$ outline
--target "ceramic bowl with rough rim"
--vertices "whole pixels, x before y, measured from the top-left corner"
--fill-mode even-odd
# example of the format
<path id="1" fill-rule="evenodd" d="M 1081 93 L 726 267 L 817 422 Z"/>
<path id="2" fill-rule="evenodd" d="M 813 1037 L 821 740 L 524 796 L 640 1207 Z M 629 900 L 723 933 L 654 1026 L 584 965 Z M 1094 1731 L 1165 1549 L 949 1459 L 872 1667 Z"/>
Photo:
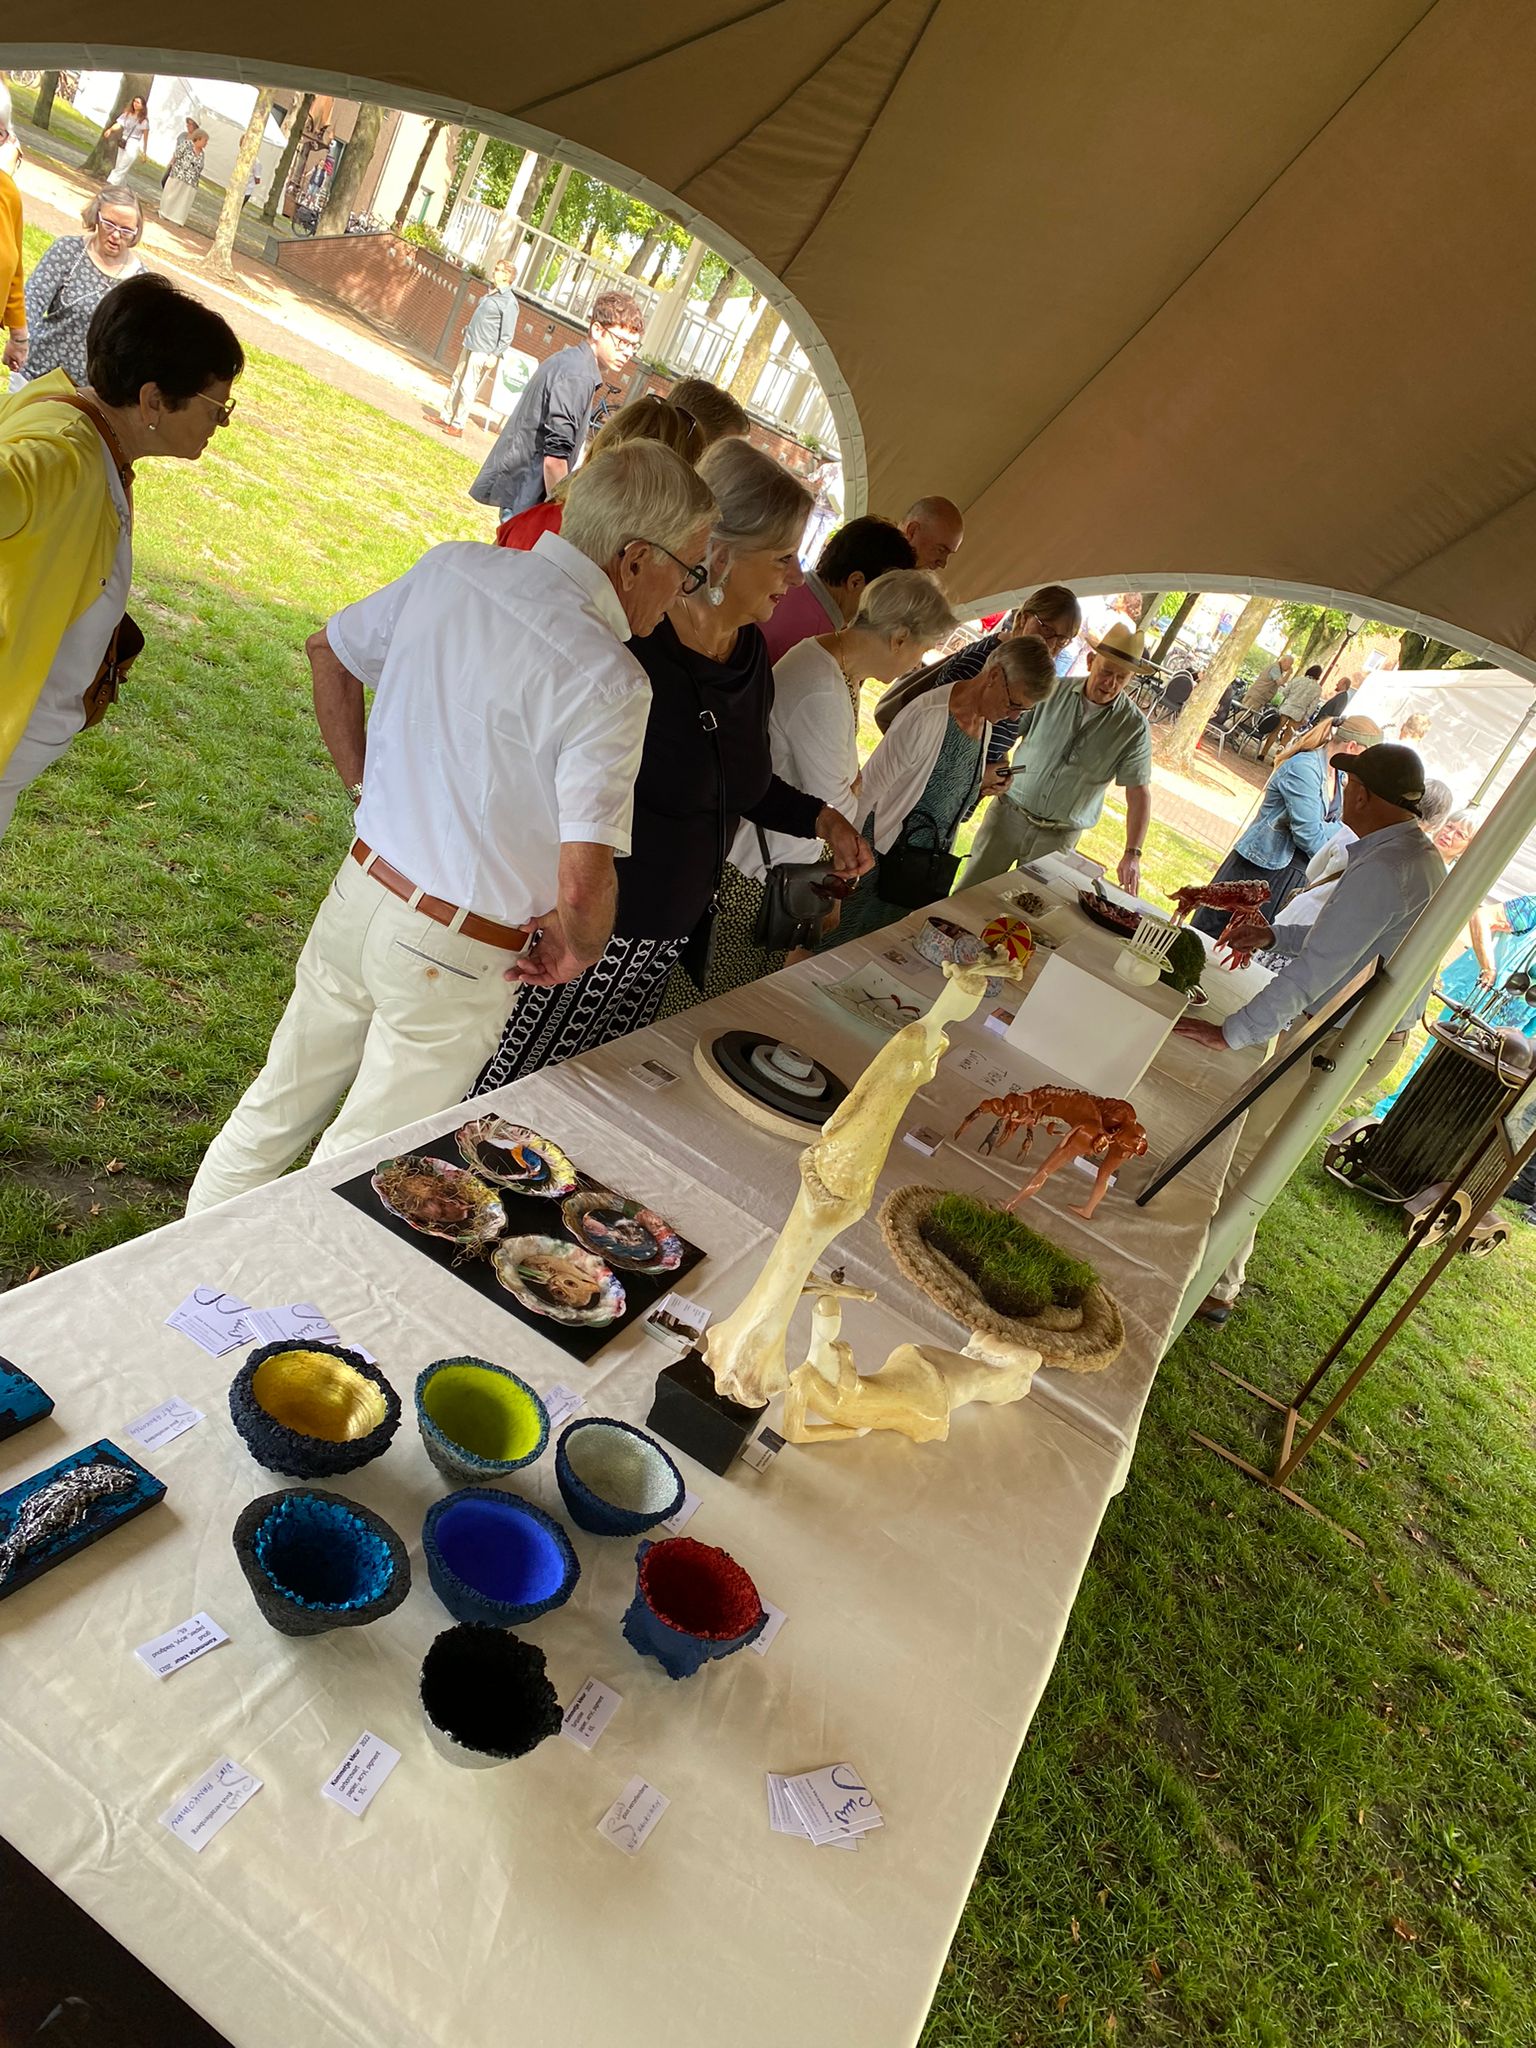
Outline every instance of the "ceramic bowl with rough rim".
<path id="1" fill-rule="evenodd" d="M 424 1369 L 416 1382 L 415 1407 L 426 1453 L 440 1472 L 458 1485 L 480 1484 L 503 1477 L 537 1460 L 549 1440 L 549 1415 L 539 1395 L 511 1371 L 481 1359 L 468 1356 L 437 1361 Z"/>
<path id="2" fill-rule="evenodd" d="M 423 1545 L 431 1586 L 454 1620 L 507 1629 L 533 1620 L 569 1600 L 579 1577 L 580 1566 L 565 1530 L 554 1518 L 528 1500 L 493 1488 L 469 1488 L 447 1495 L 430 1508 L 423 1523 Z"/>
<path id="3" fill-rule="evenodd" d="M 556 1452 L 555 1471 L 560 1493 L 573 1522 L 590 1534 L 621 1537 L 642 1535 L 676 1513 L 683 1503 L 686 1488 L 678 1467 L 659 1443 L 638 1428 L 613 1418 L 589 1417 L 572 1422 L 561 1435 Z"/>
<path id="4" fill-rule="evenodd" d="M 560 1701 L 546 1675 L 544 1651 L 504 1630 L 460 1623 L 438 1635 L 428 1650 L 421 1669 L 420 1696 L 429 1739 L 441 1755 L 462 1768 L 488 1768 L 524 1756 L 561 1728 Z"/>
<path id="5" fill-rule="evenodd" d="M 237 1558 L 262 1615 L 275 1630 L 291 1636 L 319 1635 L 337 1628 L 364 1625 L 392 1612 L 407 1596 L 411 1579 L 407 1550 L 395 1531 L 377 1514 L 339 1496 L 303 1487 L 276 1491 L 252 1501 L 238 1517 L 232 1536 Z"/>
<path id="6" fill-rule="evenodd" d="M 400 1422 L 400 1400 L 382 1372 L 355 1351 L 327 1342 L 284 1340 L 255 1349 L 229 1386 L 231 1418 L 255 1461 L 267 1469 L 298 1478 L 331 1477 L 353 1471 L 386 1451 Z"/>

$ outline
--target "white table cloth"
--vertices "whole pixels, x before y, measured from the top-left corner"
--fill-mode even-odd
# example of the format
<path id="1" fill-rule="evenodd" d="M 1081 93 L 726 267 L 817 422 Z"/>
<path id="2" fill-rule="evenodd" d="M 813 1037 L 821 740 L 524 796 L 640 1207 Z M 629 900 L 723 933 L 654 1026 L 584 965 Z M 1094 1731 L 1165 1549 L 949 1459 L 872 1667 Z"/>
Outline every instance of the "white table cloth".
<path id="1" fill-rule="evenodd" d="M 563 1702 L 594 1674 L 625 1702 L 591 1754 L 557 1738 L 501 1770 L 458 1772 L 428 1746 L 414 1694 L 422 1653 L 447 1622 L 421 1566 L 421 1515 L 442 1490 L 409 1412 L 415 1374 L 439 1356 L 478 1354 L 584 1396 L 583 1412 L 643 1421 L 663 1351 L 632 1328 L 585 1368 L 331 1192 L 372 1159 L 456 1123 L 456 1112 L 33 1283 L 0 1299 L 0 1348 L 56 1397 L 55 1416 L 0 1447 L 0 1489 L 104 1434 L 131 1450 L 124 1423 L 173 1394 L 205 1410 L 204 1423 L 141 1460 L 168 1483 L 165 1504 L 0 1604 L 0 1830 L 239 2048 L 483 2048 L 515 2042 L 896 2044 L 916 2038 L 1017 1752 L 1052 1665 L 1099 1522 L 1124 1470 L 1180 1290 L 1197 1260 L 1229 1144 L 1214 1149 L 1147 1213 L 1116 1192 L 1084 1227 L 1051 1188 L 1025 1215 L 1097 1264 L 1127 1313 L 1126 1353 L 1096 1379 L 1042 1373 L 1025 1403 L 959 1412 L 948 1443 L 916 1446 L 893 1436 L 783 1453 L 765 1470 L 719 1478 L 680 1458 L 701 1505 L 687 1533 L 730 1549 L 789 1620 L 764 1657 L 746 1652 L 677 1684 L 626 1646 L 618 1622 L 634 1588 L 633 1543 L 573 1535 L 584 1573 L 570 1604 L 519 1631 L 545 1648 Z M 387 1370 L 407 1411 L 390 1452 L 333 1488 L 383 1513 L 409 1545 L 416 1579 L 405 1606 L 375 1626 L 296 1642 L 266 1628 L 238 1571 L 229 1534 L 244 1503 L 284 1482 L 253 1465 L 229 1422 L 225 1390 L 243 1354 L 210 1360 L 163 1320 L 193 1287 L 211 1283 L 260 1306 L 310 1299 Z M 487 1100 L 556 1137 L 580 1165 L 657 1206 L 710 1254 L 685 1287 L 721 1315 L 741 1297 L 795 1192 L 797 1146 L 757 1132 L 714 1101 L 689 1064 L 693 1039 L 740 1021 L 783 1033 L 853 1078 L 880 1040 L 817 990 L 898 933 L 779 976 Z M 861 1769 L 888 1822 L 854 1855 L 770 1833 L 763 1775 L 848 1760 Z M 957 1343 L 959 1330 L 894 1273 L 871 1213 L 835 1250 L 881 1297 L 850 1310 L 845 1327 L 866 1370 L 914 1332 Z M 156 1823 L 174 1796 L 227 1753 L 265 1787 L 198 1856 Z M 963 1029 L 914 1120 L 953 1129 L 994 1061 L 1029 1086 L 1028 1066 L 976 1023 Z M 1176 1044 L 1138 1100 L 1157 1152 L 1203 1118 L 1213 1089 L 1206 1056 Z M 402 1761 L 361 1820 L 321 1797 L 320 1786 L 365 1728 L 402 1750 Z M 673 1802 L 637 1857 L 622 1856 L 596 1833 L 597 1820 L 637 1773 Z M 879 1193 L 914 1178 L 997 1191 L 1015 1175 L 948 1146 L 930 1160 L 897 1143 Z M 202 1608 L 232 1640 L 161 1682 L 131 1653 Z M 560 1513 L 551 1453 L 519 1476 L 517 1489 Z M 648 1056 L 679 1075 L 654 1093 L 632 1071 Z M 955 905 L 971 925 L 997 903 L 996 886 Z"/>

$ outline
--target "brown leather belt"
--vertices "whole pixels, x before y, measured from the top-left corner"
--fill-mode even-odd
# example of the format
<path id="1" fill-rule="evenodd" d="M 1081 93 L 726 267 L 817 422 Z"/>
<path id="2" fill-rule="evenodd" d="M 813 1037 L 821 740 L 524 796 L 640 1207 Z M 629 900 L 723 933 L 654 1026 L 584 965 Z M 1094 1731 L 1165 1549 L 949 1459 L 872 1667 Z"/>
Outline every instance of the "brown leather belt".
<path id="1" fill-rule="evenodd" d="M 356 839 L 350 849 L 350 856 L 387 890 L 435 922 L 452 928 L 458 919 L 457 928 L 466 936 L 481 943 L 515 952 L 524 951 L 530 936 L 528 929 L 509 926 L 471 912 L 460 915 L 459 907 L 444 900 L 418 893 L 416 885 L 380 857 L 362 839 Z"/>

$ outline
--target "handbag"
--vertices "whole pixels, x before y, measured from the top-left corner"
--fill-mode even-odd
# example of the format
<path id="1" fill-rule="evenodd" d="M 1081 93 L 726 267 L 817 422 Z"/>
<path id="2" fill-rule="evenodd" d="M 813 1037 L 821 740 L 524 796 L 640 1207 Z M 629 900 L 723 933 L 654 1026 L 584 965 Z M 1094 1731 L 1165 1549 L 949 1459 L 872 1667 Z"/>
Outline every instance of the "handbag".
<path id="1" fill-rule="evenodd" d="M 937 824 L 923 812 L 913 812 L 904 823 L 901 834 L 891 848 L 879 857 L 875 891 L 886 902 L 903 909 L 917 909 L 951 894 L 962 860 L 939 845 L 925 846 L 914 844 L 910 836 L 920 820 L 926 822 L 935 841 L 939 838 Z"/>
<path id="2" fill-rule="evenodd" d="M 761 826 L 754 826 L 764 866 L 763 896 L 752 930 L 753 943 L 770 954 L 811 947 L 819 935 L 824 920 L 838 892 L 831 884 L 831 872 L 825 861 L 775 864 L 771 862 L 767 838 Z"/>
<path id="3" fill-rule="evenodd" d="M 144 635 L 131 614 L 125 611 L 114 630 L 99 668 L 83 695 L 84 719 L 83 730 L 99 724 L 117 698 L 121 679 L 146 647 Z"/>

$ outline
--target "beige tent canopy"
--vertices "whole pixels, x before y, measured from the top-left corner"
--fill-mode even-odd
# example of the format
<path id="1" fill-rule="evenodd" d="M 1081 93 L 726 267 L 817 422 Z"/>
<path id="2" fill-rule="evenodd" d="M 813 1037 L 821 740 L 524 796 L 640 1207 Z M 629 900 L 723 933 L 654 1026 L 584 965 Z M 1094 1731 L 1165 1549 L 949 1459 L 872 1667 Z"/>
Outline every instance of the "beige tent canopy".
<path id="1" fill-rule="evenodd" d="M 1528 100 L 1536 65 L 1536 8 L 1522 0 L 1184 0 L 1156 9 L 1124 0 L 585 0 L 578 13 L 460 0 L 450 23 L 402 0 L 331 0 L 317 8 L 209 11 L 199 0 L 141 0 L 128 16 L 98 0 L 51 0 L 47 42 L 0 49 L 5 63 L 89 62 L 342 89 L 531 139 L 671 208 L 774 293 L 810 351 L 837 412 L 853 502 L 899 512 L 916 493 L 945 491 L 965 507 L 969 534 L 954 579 L 963 598 L 997 597 L 1056 575 L 1117 586 L 1335 591 L 1383 620 L 1427 620 L 1536 674 L 1536 406 L 1536 276 L 1520 225 L 1536 216 L 1536 146 Z"/>

